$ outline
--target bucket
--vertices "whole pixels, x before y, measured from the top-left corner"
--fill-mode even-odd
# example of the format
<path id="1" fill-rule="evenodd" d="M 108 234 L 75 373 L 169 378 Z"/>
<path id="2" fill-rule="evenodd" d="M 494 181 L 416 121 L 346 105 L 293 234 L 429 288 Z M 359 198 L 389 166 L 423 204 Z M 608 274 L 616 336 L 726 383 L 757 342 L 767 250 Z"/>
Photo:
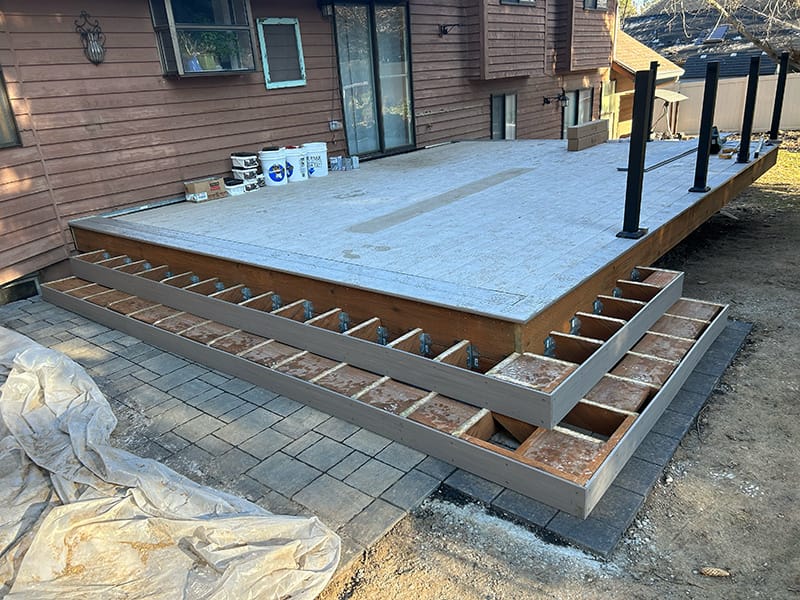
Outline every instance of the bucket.
<path id="1" fill-rule="evenodd" d="M 302 148 L 295 146 L 290 146 L 285 148 L 287 174 L 289 182 L 294 182 L 307 180 L 308 176 L 306 160 L 306 151 Z"/>
<path id="2" fill-rule="evenodd" d="M 259 187 L 264 187 L 266 184 L 265 177 L 263 173 L 259 172 L 257 175 L 257 183 Z"/>
<path id="3" fill-rule="evenodd" d="M 237 152 L 231 154 L 232 168 L 237 169 L 256 168 L 259 162 L 257 154 L 248 152 Z"/>
<path id="4" fill-rule="evenodd" d="M 236 178 L 226 178 L 224 181 L 226 189 L 231 196 L 241 195 L 245 193 L 245 183 L 242 179 Z"/>
<path id="5" fill-rule="evenodd" d="M 309 177 L 323 177 L 328 175 L 328 169 L 327 146 L 325 142 L 304 143 L 302 147 L 306 152 L 306 157 L 308 173 Z"/>
<path id="6" fill-rule="evenodd" d="M 284 149 L 275 147 L 266 147 L 258 154 L 265 180 L 267 186 L 274 186 L 285 185 L 287 182 L 285 151 Z"/>
<path id="7" fill-rule="evenodd" d="M 255 190 L 259 189 L 259 184 L 258 186 L 257 180 L 249 180 L 244 182 L 244 187 L 246 192 L 254 191 Z"/>
<path id="8" fill-rule="evenodd" d="M 233 177 L 247 182 L 251 181 L 256 181 L 258 176 L 258 171 L 256 167 L 244 169 L 234 168 L 232 169 Z"/>

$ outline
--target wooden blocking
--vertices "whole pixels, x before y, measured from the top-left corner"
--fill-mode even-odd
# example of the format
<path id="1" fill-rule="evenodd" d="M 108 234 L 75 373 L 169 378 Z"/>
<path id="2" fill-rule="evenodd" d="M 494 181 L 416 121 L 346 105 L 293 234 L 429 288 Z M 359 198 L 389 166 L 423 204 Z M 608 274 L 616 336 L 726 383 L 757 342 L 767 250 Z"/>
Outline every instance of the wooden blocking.
<path id="1" fill-rule="evenodd" d="M 629 353 L 611 370 L 611 374 L 648 384 L 660 387 L 664 384 L 677 365 L 676 362 L 668 361 Z"/>
<path id="2" fill-rule="evenodd" d="M 576 364 L 529 353 L 520 354 L 514 353 L 490 370 L 487 375 L 546 392 L 551 392 L 570 374 L 577 368 Z"/>
<path id="3" fill-rule="evenodd" d="M 290 358 L 298 355 L 303 352 L 299 349 L 273 340 L 271 340 L 263 344 L 256 346 L 250 350 L 241 354 L 241 357 L 268 367 L 272 367 Z"/>
<path id="4" fill-rule="evenodd" d="M 700 320 L 707 321 L 713 320 L 723 307 L 721 305 L 698 301 L 693 299 L 681 298 L 666 311 L 666 314 Z"/>
<path id="5" fill-rule="evenodd" d="M 205 322 L 206 319 L 187 313 L 179 312 L 178 313 L 156 322 L 154 325 L 164 330 L 177 334 L 185 330 Z"/>
<path id="6" fill-rule="evenodd" d="M 340 316 L 344 312 L 339 308 L 335 308 L 312 318 L 304 322 L 308 325 L 311 325 L 335 332 L 340 332 L 341 326 Z"/>
<path id="7" fill-rule="evenodd" d="M 100 306 L 106 306 L 111 303 L 132 298 L 130 294 L 113 289 L 108 290 L 85 298 L 87 301 Z"/>
<path id="8" fill-rule="evenodd" d="M 682 359 L 694 344 L 693 340 L 665 335 L 656 333 L 648 332 L 641 339 L 631 350 L 633 352 L 672 361 L 678 361 Z"/>
<path id="9" fill-rule="evenodd" d="M 339 367 L 320 377 L 313 382 L 317 384 L 347 396 L 353 396 L 365 391 L 383 378 L 378 375 L 356 368 L 350 365 L 343 364 Z"/>
<path id="10" fill-rule="evenodd" d="M 389 347 L 415 354 L 421 354 L 421 342 L 420 337 L 423 333 L 423 330 L 419 328 L 415 328 L 387 344 Z"/>
<path id="11" fill-rule="evenodd" d="M 688 339 L 695 339 L 699 337 L 709 323 L 703 320 L 699 320 L 665 314 L 650 328 L 650 331 Z"/>
<path id="12" fill-rule="evenodd" d="M 43 284 L 43 286 L 61 292 L 68 292 L 75 289 L 92 285 L 92 283 L 86 280 L 75 277 L 66 278 L 49 282 Z"/>
<path id="13" fill-rule="evenodd" d="M 253 298 L 240 302 L 240 305 L 249 308 L 265 312 L 272 312 L 274 308 L 274 300 L 275 294 L 271 291 L 253 297 Z"/>
<path id="14" fill-rule="evenodd" d="M 555 342 L 555 352 L 558 359 L 574 363 L 580 364 L 587 360 L 590 356 L 602 346 L 602 341 L 586 337 L 555 332 L 551 332 L 550 336 Z"/>
<path id="15" fill-rule="evenodd" d="M 70 289 L 66 293 L 74 297 L 81 299 L 86 299 L 94 295 L 106 292 L 112 289 L 95 283 L 89 283 L 91 284 Z"/>
<path id="16" fill-rule="evenodd" d="M 276 310 L 270 312 L 275 315 L 298 321 L 306 321 L 308 318 L 307 314 L 308 300 L 304 299 L 299 299 Z"/>
<path id="17" fill-rule="evenodd" d="M 379 318 L 373 317 L 351 328 L 344 333 L 344 335 L 353 337 L 367 341 L 379 343 L 378 327 L 381 327 L 381 322 Z"/>
<path id="18" fill-rule="evenodd" d="M 109 268 L 113 268 L 128 264 L 134 261 L 124 254 L 119 256 L 115 256 L 105 259 L 101 259 L 93 262 L 98 265 Z"/>
<path id="19" fill-rule="evenodd" d="M 110 253 L 104 249 L 100 249 L 79 254 L 73 258 L 93 263 L 110 258 Z"/>
<path id="20" fill-rule="evenodd" d="M 626 321 L 624 320 L 602 315 L 595 315 L 590 313 L 578 312 L 575 316 L 580 320 L 580 335 L 591 338 L 605 341 L 611 337 L 625 325 Z"/>
<path id="21" fill-rule="evenodd" d="M 135 296 L 131 296 L 128 298 L 107 304 L 107 308 L 124 315 L 131 315 L 133 313 L 158 306 L 158 304 L 154 302 Z"/>
<path id="22" fill-rule="evenodd" d="M 464 368 L 472 368 L 469 363 L 470 357 L 470 342 L 467 340 L 463 340 L 438 354 L 433 360 L 447 364 Z"/>
<path id="23" fill-rule="evenodd" d="M 179 333 L 182 336 L 188 338 L 203 344 L 207 344 L 219 338 L 235 331 L 235 328 L 212 321 L 207 321 Z"/>
<path id="24" fill-rule="evenodd" d="M 219 280 L 218 278 L 211 278 L 199 282 L 184 286 L 184 290 L 208 296 L 220 290 L 217 287 Z"/>
<path id="25" fill-rule="evenodd" d="M 114 267 L 114 270 L 127 273 L 136 274 L 140 272 L 145 270 L 145 267 L 148 263 L 144 260 L 138 260 L 140 261 L 135 261 L 124 264 Z"/>
<path id="26" fill-rule="evenodd" d="M 242 354 L 254 348 L 255 347 L 268 341 L 266 338 L 240 330 L 236 330 L 210 343 L 211 347 L 236 355 Z"/>
<path id="27" fill-rule="evenodd" d="M 603 306 L 602 315 L 624 320 L 629 320 L 640 310 L 644 307 L 646 303 L 641 301 L 612 297 L 614 296 L 599 295 L 598 298 Z"/>
<path id="28" fill-rule="evenodd" d="M 563 419 L 561 426 L 585 432 L 594 437 L 610 438 L 618 429 L 630 414 L 584 402 L 579 402 Z"/>
<path id="29" fill-rule="evenodd" d="M 636 268 L 639 272 L 643 283 L 663 288 L 680 276 L 680 272 L 636 266 Z"/>
<path id="30" fill-rule="evenodd" d="M 496 413 L 493 413 L 494 420 L 515 439 L 521 443 L 528 439 L 536 429 L 536 427 L 532 425 L 510 417 Z"/>
<path id="31" fill-rule="evenodd" d="M 655 393 L 654 387 L 645 384 L 606 375 L 585 395 L 585 400 L 598 405 L 629 412 L 640 412 Z"/>
<path id="32" fill-rule="evenodd" d="M 337 366 L 339 363 L 330 359 L 307 352 L 303 352 L 295 356 L 275 365 L 274 369 L 283 373 L 308 381 Z"/>
<path id="33" fill-rule="evenodd" d="M 402 414 L 418 403 L 427 396 L 431 395 L 430 392 L 383 377 L 378 384 L 354 396 L 358 400 L 394 414 Z"/>
<path id="34" fill-rule="evenodd" d="M 177 310 L 160 304 L 157 304 L 149 308 L 146 308 L 130 314 L 131 317 L 137 320 L 150 324 L 154 324 L 162 320 L 181 313 Z"/>
<path id="35" fill-rule="evenodd" d="M 409 414 L 408 418 L 448 434 L 452 434 L 481 413 L 482 409 L 474 407 L 441 395 L 435 394 Z"/>
<path id="36" fill-rule="evenodd" d="M 570 430 L 558 427 L 551 430 L 539 429 L 516 450 L 515 454 L 528 463 L 580 484 L 589 479 L 594 472 L 604 456 L 603 451 L 605 444 L 603 440 L 579 434 Z"/>
<path id="37" fill-rule="evenodd" d="M 150 269 L 141 271 L 135 274 L 138 276 L 151 280 L 161 282 L 169 277 L 169 267 L 166 265 L 160 265 Z"/>
<path id="38" fill-rule="evenodd" d="M 663 289 L 656 285 L 625 280 L 617 280 L 617 286 L 622 292 L 622 298 L 637 300 L 644 302 L 649 302 Z"/>
<path id="39" fill-rule="evenodd" d="M 579 125 L 573 126 L 567 128 L 567 147 L 568 151 L 578 151 L 606 142 L 609 134 L 607 120 L 601 119 Z"/>
<path id="40" fill-rule="evenodd" d="M 247 288 L 243 285 L 239 284 L 222 290 L 213 292 L 210 297 L 227 302 L 235 304 L 241 303 L 247 300 L 244 296 L 243 291 Z"/>
<path id="41" fill-rule="evenodd" d="M 176 274 L 165 278 L 160 282 L 174 287 L 184 288 L 199 281 L 198 276 L 191 272 L 182 272 L 184 273 Z"/>

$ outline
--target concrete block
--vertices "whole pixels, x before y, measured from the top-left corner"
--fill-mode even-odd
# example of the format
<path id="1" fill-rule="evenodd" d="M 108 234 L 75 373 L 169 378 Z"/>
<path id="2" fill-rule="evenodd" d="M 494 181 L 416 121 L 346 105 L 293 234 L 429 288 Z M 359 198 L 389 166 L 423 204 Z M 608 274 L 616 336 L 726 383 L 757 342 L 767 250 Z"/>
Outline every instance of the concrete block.
<path id="1" fill-rule="evenodd" d="M 651 431 L 643 440 L 635 452 L 633 456 L 661 466 L 665 466 L 672 456 L 681 440 L 662 435 Z"/>
<path id="2" fill-rule="evenodd" d="M 376 455 L 377 459 L 403 471 L 410 471 L 427 456 L 423 453 L 396 442 L 393 442 Z"/>
<path id="3" fill-rule="evenodd" d="M 181 474 L 195 481 L 205 485 L 214 485 L 215 482 L 208 472 L 207 467 L 211 462 L 213 458 L 209 453 L 194 445 L 190 445 L 169 457 L 164 462 L 164 464 Z"/>
<path id="4" fill-rule="evenodd" d="M 283 452 L 291 456 L 295 456 L 321 439 L 323 436 L 315 431 L 309 431 L 293 441 L 283 449 Z"/>
<path id="5" fill-rule="evenodd" d="M 176 427 L 173 432 L 194 443 L 201 439 L 218 430 L 225 424 L 215 418 L 205 414 L 201 414 L 196 417 Z"/>
<path id="6" fill-rule="evenodd" d="M 708 394 L 701 394 L 683 389 L 680 389 L 669 405 L 669 409 L 688 416 L 694 418 L 708 399 Z"/>
<path id="7" fill-rule="evenodd" d="M 350 475 L 344 479 L 344 482 L 376 498 L 402 477 L 403 472 L 374 459 L 370 459 Z"/>
<path id="8" fill-rule="evenodd" d="M 272 455 L 289 444 L 292 439 L 272 429 L 266 429 L 242 443 L 239 447 L 246 452 L 257 458 L 262 460 Z"/>
<path id="9" fill-rule="evenodd" d="M 380 496 L 381 498 L 406 511 L 416 508 L 440 486 L 441 481 L 418 470 L 414 469 L 402 477 Z"/>
<path id="10" fill-rule="evenodd" d="M 263 406 L 270 402 L 278 397 L 278 394 L 264 388 L 258 387 L 254 387 L 240 395 L 242 399 L 258 406 Z"/>
<path id="11" fill-rule="evenodd" d="M 327 471 L 328 474 L 338 479 L 342 480 L 353 472 L 367 461 L 369 457 L 358 451 L 352 451 L 352 453 L 347 456 L 341 461 Z"/>
<path id="12" fill-rule="evenodd" d="M 338 463 L 348 455 L 353 452 L 353 449 L 329 438 L 324 437 L 308 448 L 299 453 L 296 457 L 306 463 L 322 471 L 326 471 Z"/>
<path id="13" fill-rule="evenodd" d="M 339 442 L 343 441 L 348 437 L 357 431 L 358 431 L 359 427 L 341 419 L 335 417 L 331 417 L 316 427 L 315 430 L 320 433 Z"/>
<path id="14" fill-rule="evenodd" d="M 288 436 L 298 438 L 328 419 L 330 415 L 304 405 L 302 408 L 275 424 L 274 428 Z M 270 403 L 265 408 L 270 409 Z"/>
<path id="15" fill-rule="evenodd" d="M 218 418 L 246 403 L 238 397 L 224 392 L 198 405 L 199 410 Z"/>
<path id="16" fill-rule="evenodd" d="M 199 377 L 208 370 L 204 368 L 193 364 L 189 364 L 180 368 L 165 374 L 151 382 L 151 385 L 163 391 L 169 391 L 178 386 Z"/>
<path id="17" fill-rule="evenodd" d="M 270 427 L 278 421 L 279 417 L 273 413 L 262 408 L 255 408 L 255 409 L 240 417 L 221 428 L 214 434 L 218 437 L 234 445 L 237 445 L 252 437 Z"/>
<path id="18" fill-rule="evenodd" d="M 162 351 L 158 356 L 153 357 L 140 363 L 141 367 L 149 370 L 160 375 L 165 375 L 188 365 L 188 362 L 176 356 Z"/>
<path id="19" fill-rule="evenodd" d="M 469 499 L 481 502 L 489 506 L 504 489 L 502 486 L 462 470 L 458 468 L 454 473 L 447 478 L 443 484 L 445 488 L 457 495 L 465 496 Z"/>
<path id="20" fill-rule="evenodd" d="M 285 417 L 290 415 L 300 410 L 303 406 L 302 404 L 286 397 L 282 396 L 278 396 L 273 400 L 267 403 L 265 406 L 268 410 Z"/>
<path id="21" fill-rule="evenodd" d="M 172 453 L 177 453 L 190 445 L 190 441 L 172 432 L 169 431 L 157 437 L 154 441 L 163 448 Z"/>
<path id="22" fill-rule="evenodd" d="M 369 548 L 395 526 L 405 515 L 405 511 L 380 499 L 376 499 L 344 526 L 340 532 L 350 536 L 365 548 Z"/>
<path id="23" fill-rule="evenodd" d="M 306 507 L 319 517 L 323 522 L 334 529 L 338 529 L 348 522 L 370 504 L 374 500 L 370 496 L 327 475 L 321 475 L 298 492 L 292 496 L 292 500 Z"/>
<path id="24" fill-rule="evenodd" d="M 234 447 L 223 455 L 215 457 L 206 467 L 210 475 L 219 481 L 226 482 L 238 478 L 261 461 L 239 449 Z"/>
<path id="25" fill-rule="evenodd" d="M 441 481 L 445 479 L 456 470 L 455 469 L 457 468 L 439 459 L 429 456 L 422 461 L 417 467 L 417 469 Z"/>
<path id="26" fill-rule="evenodd" d="M 229 411 L 219 416 L 220 420 L 226 423 L 230 423 L 246 415 L 255 409 L 255 405 L 245 401 L 241 401 L 243 402 Z"/>
<path id="27" fill-rule="evenodd" d="M 215 389 L 209 384 L 198 378 L 183 383 L 169 390 L 171 395 L 195 406 L 198 404 L 192 400 L 201 395 L 208 393 L 209 390 Z"/>
<path id="28" fill-rule="evenodd" d="M 624 532 L 603 521 L 592 519 L 582 520 L 563 512 L 559 512 L 548 524 L 548 530 L 564 541 L 570 543 L 602 557 L 606 557 L 611 553 Z"/>
<path id="29" fill-rule="evenodd" d="M 707 396 L 711 394 L 717 383 L 719 377 L 705 374 L 695 370 L 689 376 L 680 391 L 688 391 Z"/>
<path id="30" fill-rule="evenodd" d="M 217 371 L 210 371 L 200 377 L 200 379 L 216 387 L 218 387 L 226 383 L 229 379 L 231 378 Z"/>
<path id="31" fill-rule="evenodd" d="M 682 413 L 667 409 L 653 427 L 651 431 L 670 437 L 681 440 L 687 432 L 693 420 L 690 416 Z"/>
<path id="32" fill-rule="evenodd" d="M 604 522 L 619 530 L 621 535 L 631 523 L 644 502 L 644 496 L 616 485 L 611 485 L 590 514 L 589 519 L 596 519 Z"/>
<path id="33" fill-rule="evenodd" d="M 656 482 L 663 471 L 664 465 L 657 464 L 635 457 L 631 457 L 625 466 L 620 472 L 613 484 L 646 497 Z"/>
<path id="34" fill-rule="evenodd" d="M 233 447 L 225 441 L 221 440 L 213 435 L 208 435 L 196 441 L 195 444 L 208 452 L 214 456 L 222 455 Z"/>
<path id="35" fill-rule="evenodd" d="M 384 448 L 389 445 L 390 440 L 364 429 L 361 429 L 343 441 L 345 444 L 368 455 L 373 456 L 380 452 Z"/>
<path id="36" fill-rule="evenodd" d="M 558 510 L 533 499 L 522 495 L 509 489 L 506 489 L 496 497 L 492 503 L 492 509 L 504 516 L 527 526 L 533 526 L 544 527 L 556 514 Z"/>
<path id="37" fill-rule="evenodd" d="M 222 389 L 222 390 L 235 395 L 240 395 L 250 390 L 256 386 L 246 381 L 237 378 L 233 378 L 218 386 Z"/>
<path id="38" fill-rule="evenodd" d="M 277 452 L 259 464 L 250 469 L 248 475 L 270 488 L 290 498 L 321 475 L 319 471 L 281 452 Z"/>

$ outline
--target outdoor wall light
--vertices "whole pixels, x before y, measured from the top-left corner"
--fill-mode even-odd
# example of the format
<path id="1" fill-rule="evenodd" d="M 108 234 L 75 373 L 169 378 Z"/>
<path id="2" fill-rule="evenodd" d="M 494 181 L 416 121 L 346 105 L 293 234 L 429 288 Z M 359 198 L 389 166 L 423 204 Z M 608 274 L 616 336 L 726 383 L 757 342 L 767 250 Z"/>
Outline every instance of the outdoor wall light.
<path id="1" fill-rule="evenodd" d="M 439 36 L 441 37 L 448 34 L 455 28 L 461 25 L 456 23 L 454 24 L 441 24 L 438 26 L 439 32 Z"/>
<path id="2" fill-rule="evenodd" d="M 82 11 L 79 17 L 75 22 L 75 27 L 76 31 L 80 36 L 84 49 L 84 53 L 88 60 L 96 65 L 101 64 L 104 60 L 106 50 L 104 46 L 105 42 L 105 36 L 101 30 L 99 23 L 97 19 L 92 20 L 90 15 L 86 11 Z"/>
<path id="3" fill-rule="evenodd" d="M 543 105 L 547 105 L 554 101 L 558 101 L 562 108 L 566 108 L 569 104 L 569 99 L 563 87 L 561 91 L 557 96 L 549 97 L 543 97 Z"/>

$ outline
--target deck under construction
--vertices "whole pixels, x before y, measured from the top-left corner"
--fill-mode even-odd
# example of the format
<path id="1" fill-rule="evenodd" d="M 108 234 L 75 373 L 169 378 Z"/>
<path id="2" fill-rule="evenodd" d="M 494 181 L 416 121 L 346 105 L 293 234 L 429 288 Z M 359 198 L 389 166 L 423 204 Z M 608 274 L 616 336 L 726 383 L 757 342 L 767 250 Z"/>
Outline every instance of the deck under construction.
<path id="1" fill-rule="evenodd" d="M 690 155 L 647 173 L 641 223 L 650 233 L 637 241 L 617 238 L 623 210 L 627 145 L 612 143 L 569 154 L 559 141 L 522 141 L 510 143 L 459 143 L 364 164 L 360 170 L 198 205 L 182 203 L 111 217 L 92 217 L 71 224 L 80 254 L 72 259 L 73 277 L 45 285 L 44 298 L 97 321 L 318 408 L 580 517 L 587 516 L 726 323 L 726 306 L 682 297 L 683 274 L 648 267 L 776 162 L 775 147 L 746 164 L 712 158 L 708 193 L 688 193 L 695 159 Z M 649 164 L 687 151 L 693 142 L 653 142 L 648 146 Z"/>

